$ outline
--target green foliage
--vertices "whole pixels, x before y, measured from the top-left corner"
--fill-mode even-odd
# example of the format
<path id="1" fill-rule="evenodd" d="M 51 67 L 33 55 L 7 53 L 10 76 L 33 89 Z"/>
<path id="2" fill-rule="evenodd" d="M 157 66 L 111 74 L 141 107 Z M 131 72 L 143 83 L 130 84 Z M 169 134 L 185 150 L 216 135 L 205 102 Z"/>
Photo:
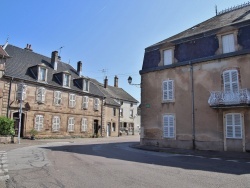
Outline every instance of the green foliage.
<path id="1" fill-rule="evenodd" d="M 38 131 L 34 129 L 31 129 L 30 132 L 31 137 L 32 136 L 36 136 L 38 133 Z"/>
<path id="2" fill-rule="evenodd" d="M 0 119 L 0 135 L 15 135 L 14 124 L 14 120 L 11 119 L 3 116 L 1 116 Z"/>

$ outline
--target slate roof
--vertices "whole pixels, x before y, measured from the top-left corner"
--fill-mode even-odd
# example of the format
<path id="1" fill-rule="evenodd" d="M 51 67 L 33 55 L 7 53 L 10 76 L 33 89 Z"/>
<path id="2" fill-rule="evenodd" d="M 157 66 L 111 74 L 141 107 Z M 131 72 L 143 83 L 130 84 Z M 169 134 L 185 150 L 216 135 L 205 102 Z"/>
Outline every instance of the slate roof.
<path id="1" fill-rule="evenodd" d="M 61 61 L 59 61 L 57 67 L 57 71 L 54 70 L 51 64 L 51 58 L 38 54 L 32 51 L 20 48 L 12 45 L 8 45 L 5 50 L 11 57 L 11 58 L 7 59 L 6 64 L 5 76 L 16 78 L 23 80 L 34 82 L 38 82 L 31 73 L 30 69 L 29 68 L 40 64 L 44 64 L 48 70 L 47 77 L 47 85 L 59 87 L 64 90 L 65 88 L 53 78 L 54 74 L 67 71 L 71 74 L 71 78 L 70 89 L 79 92 L 83 92 L 82 90 L 73 83 L 73 79 L 77 78 L 81 78 L 78 76 L 77 72 L 72 66 Z M 91 82 L 90 81 L 89 92 L 90 94 L 98 96 L 104 97 L 103 93 L 100 90 L 96 85 Z"/>
<path id="2" fill-rule="evenodd" d="M 104 85 L 100 83 L 96 80 L 95 79 L 91 79 L 91 81 L 97 85 L 105 96 L 106 98 L 106 103 L 111 105 L 120 106 L 120 104 L 115 101 L 116 99 L 118 100 L 130 102 L 137 103 L 139 102 L 124 90 L 122 88 L 110 86 L 108 84 L 107 88 L 104 88 Z"/>
<path id="3" fill-rule="evenodd" d="M 241 8 L 239 8 L 233 9 L 217 15 L 207 20 L 188 29 L 171 37 L 164 40 L 153 45 L 148 47 L 149 48 L 157 46 L 168 42 L 171 43 L 171 42 L 175 43 L 177 40 L 187 38 L 196 35 L 200 34 L 214 30 L 218 30 L 226 26 L 234 25 L 247 20 L 250 20 L 250 3 L 248 3 L 245 7 L 243 4 Z"/>

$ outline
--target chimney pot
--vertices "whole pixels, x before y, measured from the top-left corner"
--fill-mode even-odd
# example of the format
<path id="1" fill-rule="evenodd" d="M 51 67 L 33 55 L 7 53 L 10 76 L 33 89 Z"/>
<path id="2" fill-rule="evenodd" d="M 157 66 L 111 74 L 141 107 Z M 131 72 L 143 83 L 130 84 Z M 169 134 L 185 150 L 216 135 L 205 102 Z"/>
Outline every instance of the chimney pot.
<path id="1" fill-rule="evenodd" d="M 104 80 L 104 88 L 107 88 L 108 84 L 108 82 L 107 75 Z"/>
<path id="2" fill-rule="evenodd" d="M 59 59 L 58 52 L 59 51 L 53 51 L 51 57 L 51 64 L 54 70 L 57 70 L 57 64 Z"/>
<path id="3" fill-rule="evenodd" d="M 114 87 L 118 87 L 118 77 L 116 75 L 114 78 Z"/>

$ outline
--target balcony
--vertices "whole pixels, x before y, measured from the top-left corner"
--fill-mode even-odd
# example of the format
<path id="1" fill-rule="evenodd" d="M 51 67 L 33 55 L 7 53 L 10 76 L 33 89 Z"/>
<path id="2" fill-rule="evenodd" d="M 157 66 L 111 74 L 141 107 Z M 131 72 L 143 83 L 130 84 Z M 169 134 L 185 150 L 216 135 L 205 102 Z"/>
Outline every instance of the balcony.
<path id="1" fill-rule="evenodd" d="M 224 106 L 243 106 L 250 105 L 250 89 L 241 89 L 237 92 L 230 92 L 218 91 L 214 91 L 210 92 L 210 96 L 208 100 L 209 105 L 213 107 Z"/>

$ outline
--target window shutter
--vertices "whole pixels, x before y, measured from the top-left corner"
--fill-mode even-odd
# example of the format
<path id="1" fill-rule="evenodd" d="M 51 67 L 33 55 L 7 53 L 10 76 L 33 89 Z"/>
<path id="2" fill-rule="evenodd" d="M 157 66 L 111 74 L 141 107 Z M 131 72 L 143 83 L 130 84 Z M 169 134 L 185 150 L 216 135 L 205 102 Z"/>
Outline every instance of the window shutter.
<path id="1" fill-rule="evenodd" d="M 164 50 L 163 54 L 164 64 L 165 65 L 173 64 L 172 63 L 172 50 L 170 49 L 168 50 Z"/>
<path id="2" fill-rule="evenodd" d="M 169 133 L 168 126 L 169 122 L 168 124 L 168 116 L 164 116 L 163 119 L 163 133 L 164 137 L 168 137 Z"/>
<path id="3" fill-rule="evenodd" d="M 223 73 L 224 83 L 224 91 L 227 92 L 238 92 L 239 90 L 238 74 L 238 71 L 236 70 L 228 70 L 230 71 L 226 71 Z"/>
<path id="4" fill-rule="evenodd" d="M 226 117 L 226 124 L 227 138 L 233 138 L 233 118 L 232 114 L 227 114 Z"/>
<path id="5" fill-rule="evenodd" d="M 87 131 L 87 119 L 86 118 L 82 118 L 82 131 Z"/>
<path id="6" fill-rule="evenodd" d="M 35 130 L 39 131 L 42 130 L 43 126 L 43 123 L 44 119 L 42 115 L 36 115 L 35 120 L 35 127 L 34 125 Z"/>
<path id="7" fill-rule="evenodd" d="M 172 80 L 167 80 L 169 81 L 164 81 L 163 84 L 163 101 L 169 100 L 173 100 L 174 98 L 174 81 Z"/>
<path id="8" fill-rule="evenodd" d="M 61 92 L 59 91 L 55 91 L 54 94 L 54 103 L 57 104 L 61 104 Z"/>
<path id="9" fill-rule="evenodd" d="M 45 88 L 39 87 L 41 88 L 37 88 L 37 102 L 39 102 L 44 103 L 45 101 Z"/>
<path id="10" fill-rule="evenodd" d="M 228 72 L 224 72 L 224 91 L 226 92 L 230 92 L 231 91 L 230 87 L 231 89 L 230 84 L 231 86 L 230 76 L 230 72 L 226 71 Z"/>
<path id="11" fill-rule="evenodd" d="M 163 137 L 168 138 L 174 138 L 175 136 L 175 119 L 174 115 L 164 115 L 163 118 Z"/>
<path id="12" fill-rule="evenodd" d="M 232 84 L 232 91 L 234 92 L 238 92 L 239 88 L 238 79 L 238 71 L 237 70 L 233 70 L 232 72 L 231 70 Z"/>
<path id="13" fill-rule="evenodd" d="M 21 83 L 22 84 L 18 84 L 17 89 L 17 100 L 25 100 L 26 98 L 26 93 L 27 85 L 25 85 Z"/>
<path id="14" fill-rule="evenodd" d="M 87 96 L 83 96 L 83 109 L 87 109 L 88 108 L 88 104 L 89 98 Z"/>
<path id="15" fill-rule="evenodd" d="M 174 137 L 174 117 L 173 116 L 169 116 L 169 137 L 172 137 L 170 138 Z"/>
<path id="16" fill-rule="evenodd" d="M 95 110 L 99 110 L 99 99 L 97 97 L 94 101 L 94 108 Z"/>
<path id="17" fill-rule="evenodd" d="M 167 100 L 168 98 L 168 93 L 167 95 L 168 89 L 168 81 L 164 81 L 163 84 L 163 100 Z"/>
<path id="18" fill-rule="evenodd" d="M 235 114 L 234 117 L 235 132 L 235 138 L 242 138 L 242 127 L 241 118 L 241 114 Z"/>
<path id="19" fill-rule="evenodd" d="M 242 125 L 241 114 L 226 114 L 226 137 L 229 138 L 242 138 Z"/>

